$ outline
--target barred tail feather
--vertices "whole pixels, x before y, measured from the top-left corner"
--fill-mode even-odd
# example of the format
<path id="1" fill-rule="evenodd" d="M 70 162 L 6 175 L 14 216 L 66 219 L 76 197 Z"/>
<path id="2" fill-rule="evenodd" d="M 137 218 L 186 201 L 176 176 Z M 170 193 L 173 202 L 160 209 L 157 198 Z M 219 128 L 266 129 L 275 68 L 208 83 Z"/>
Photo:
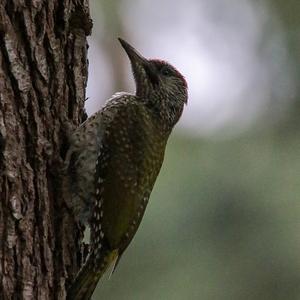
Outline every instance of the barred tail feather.
<path id="1" fill-rule="evenodd" d="M 66 300 L 90 300 L 96 287 L 98 282 L 113 261 L 116 259 L 117 254 L 115 251 L 108 253 L 101 258 L 97 262 L 97 269 L 95 263 L 95 257 L 90 254 L 86 262 L 82 268 L 77 275 L 74 281 L 68 290 L 67 296 Z"/>
<path id="2" fill-rule="evenodd" d="M 92 265 L 93 259 L 89 257 L 87 262 L 86 263 L 79 272 L 76 277 L 74 281 L 68 291 L 66 300 L 90 300 L 99 280 L 104 273 L 106 269 L 106 268 L 101 269 L 103 270 L 98 270 L 96 271 L 93 264 Z"/>

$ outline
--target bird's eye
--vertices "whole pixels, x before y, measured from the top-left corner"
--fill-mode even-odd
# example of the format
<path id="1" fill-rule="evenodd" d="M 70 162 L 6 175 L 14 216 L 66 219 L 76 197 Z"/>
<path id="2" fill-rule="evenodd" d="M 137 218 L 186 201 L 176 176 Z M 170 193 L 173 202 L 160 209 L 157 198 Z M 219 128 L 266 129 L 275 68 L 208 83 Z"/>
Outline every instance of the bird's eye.
<path id="1" fill-rule="evenodd" d="M 172 71 L 166 66 L 164 66 L 160 71 L 161 74 L 165 76 L 169 76 L 172 75 Z"/>

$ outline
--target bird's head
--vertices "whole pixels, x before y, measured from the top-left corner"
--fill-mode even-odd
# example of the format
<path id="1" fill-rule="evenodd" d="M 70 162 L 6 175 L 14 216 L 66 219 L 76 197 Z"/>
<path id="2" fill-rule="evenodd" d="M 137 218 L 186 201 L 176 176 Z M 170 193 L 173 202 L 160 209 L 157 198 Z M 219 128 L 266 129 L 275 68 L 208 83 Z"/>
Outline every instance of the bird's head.
<path id="1" fill-rule="evenodd" d="M 136 85 L 136 95 L 159 116 L 165 120 L 171 128 L 177 123 L 182 113 L 184 105 L 187 101 L 188 96 L 187 89 L 187 83 L 185 79 L 175 67 L 164 61 L 155 59 L 147 59 L 141 55 L 138 51 L 124 40 L 119 38 L 120 43 L 125 50 L 130 60 Z"/>

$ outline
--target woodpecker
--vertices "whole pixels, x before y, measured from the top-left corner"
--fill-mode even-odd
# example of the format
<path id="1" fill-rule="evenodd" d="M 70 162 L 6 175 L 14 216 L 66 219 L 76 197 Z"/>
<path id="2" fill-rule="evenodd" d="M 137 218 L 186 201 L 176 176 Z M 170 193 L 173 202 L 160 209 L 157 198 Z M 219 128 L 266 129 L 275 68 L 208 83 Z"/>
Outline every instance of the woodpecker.
<path id="1" fill-rule="evenodd" d="M 90 241 L 90 252 L 86 261 L 68 291 L 67 300 L 86 300 L 90 299 L 99 280 L 109 266 L 115 268 L 121 256 L 133 238 L 141 221 L 153 187 L 162 165 L 166 146 L 169 135 L 181 116 L 188 97 L 186 80 L 175 68 L 165 61 L 154 59 L 146 59 L 137 50 L 124 40 L 119 38 L 120 43 L 126 52 L 130 60 L 136 86 L 136 94 L 118 93 L 108 100 L 102 109 L 86 120 L 72 135 L 69 149 L 66 160 L 68 167 L 69 180 L 72 193 L 72 207 L 75 215 L 82 223 L 89 225 L 91 234 Z"/>

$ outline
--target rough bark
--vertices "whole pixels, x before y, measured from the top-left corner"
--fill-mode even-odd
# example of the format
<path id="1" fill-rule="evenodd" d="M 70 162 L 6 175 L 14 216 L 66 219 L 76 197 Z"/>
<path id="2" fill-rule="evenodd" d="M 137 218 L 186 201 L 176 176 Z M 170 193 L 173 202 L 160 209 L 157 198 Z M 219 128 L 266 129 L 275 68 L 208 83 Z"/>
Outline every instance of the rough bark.
<path id="1" fill-rule="evenodd" d="M 0 0 L 0 7 L 0 299 L 64 299 L 66 286 L 81 264 L 78 238 L 81 234 L 65 204 L 66 197 L 61 188 L 61 169 L 66 146 L 68 123 L 77 126 L 84 118 L 85 89 L 87 80 L 87 45 L 86 36 L 90 34 L 91 26 L 87 0 Z"/>

